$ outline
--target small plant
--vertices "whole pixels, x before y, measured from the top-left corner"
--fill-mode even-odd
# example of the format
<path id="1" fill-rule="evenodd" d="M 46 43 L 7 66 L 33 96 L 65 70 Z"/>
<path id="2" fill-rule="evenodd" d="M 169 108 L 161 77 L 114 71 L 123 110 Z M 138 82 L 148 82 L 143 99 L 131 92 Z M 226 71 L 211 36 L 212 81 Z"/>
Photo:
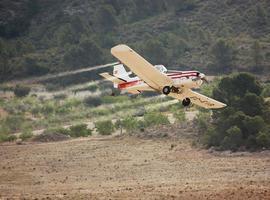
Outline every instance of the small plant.
<path id="1" fill-rule="evenodd" d="M 0 142 L 8 142 L 6 141 L 10 142 L 15 140 L 18 138 L 14 135 L 12 135 L 2 134 L 1 132 L 0 137 Z"/>
<path id="2" fill-rule="evenodd" d="M 97 130 L 98 133 L 99 131 L 99 134 L 104 135 L 108 135 L 112 134 L 112 133 L 114 130 L 114 126 L 111 120 L 107 120 L 105 121 L 100 121 L 95 123 L 95 126 Z"/>
<path id="3" fill-rule="evenodd" d="M 67 94 L 63 93 L 58 94 L 54 95 L 54 99 L 57 100 L 62 100 L 67 98 Z"/>
<path id="4" fill-rule="evenodd" d="M 31 88 L 27 86 L 21 85 L 16 85 L 15 90 L 14 88 L 14 93 L 16 97 L 23 97 L 27 96 L 30 92 Z"/>
<path id="5" fill-rule="evenodd" d="M 50 128 L 45 130 L 44 133 L 45 134 L 57 134 L 70 135 L 70 130 L 62 127 L 56 127 L 54 128 Z"/>
<path id="6" fill-rule="evenodd" d="M 156 112 L 149 112 L 151 113 L 146 113 L 144 116 L 144 120 L 146 128 L 147 126 L 160 125 L 164 125 L 169 124 L 169 122 L 168 117 L 160 113 Z"/>
<path id="7" fill-rule="evenodd" d="M 122 120 L 122 125 L 124 129 L 128 132 L 131 132 L 139 129 L 140 127 L 139 121 L 134 117 L 128 117 Z"/>
<path id="8" fill-rule="evenodd" d="M 100 97 L 94 96 L 90 96 L 88 97 L 83 100 L 84 104 L 90 107 L 96 107 L 100 105 L 101 105 L 102 102 Z"/>
<path id="9" fill-rule="evenodd" d="M 69 135 L 72 137 L 86 137 L 90 135 L 92 135 L 92 130 L 87 128 L 87 124 L 77 124 L 79 125 L 74 125 L 70 127 Z"/>
<path id="10" fill-rule="evenodd" d="M 28 130 L 25 130 L 25 132 L 24 130 L 20 136 L 19 135 L 20 139 L 22 139 L 24 141 L 32 137 L 33 137 L 33 135 L 32 131 Z"/>
<path id="11" fill-rule="evenodd" d="M 184 113 L 183 109 L 176 109 L 178 110 L 174 110 L 173 113 L 174 118 L 180 122 L 182 122 L 186 120 L 185 115 L 185 111 Z"/>
<path id="12" fill-rule="evenodd" d="M 107 104 L 118 103 L 122 103 L 129 100 L 129 97 L 127 96 L 103 96 L 102 99 L 102 103 Z"/>

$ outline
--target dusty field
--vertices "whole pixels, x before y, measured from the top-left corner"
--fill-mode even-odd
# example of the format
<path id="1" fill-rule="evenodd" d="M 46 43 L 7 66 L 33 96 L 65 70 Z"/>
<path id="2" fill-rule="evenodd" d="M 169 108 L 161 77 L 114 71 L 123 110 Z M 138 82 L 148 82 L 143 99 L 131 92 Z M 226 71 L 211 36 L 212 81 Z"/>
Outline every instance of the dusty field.
<path id="1" fill-rule="evenodd" d="M 15 199 L 56 199 L 60 198 L 69 199 L 270 199 L 270 153 L 217 154 L 211 154 L 204 150 L 195 149 L 184 139 L 140 139 L 132 137 L 119 138 L 105 137 L 93 138 L 79 139 L 53 143 L 17 145 L 0 145 L 0 199 L 10 198 Z"/>

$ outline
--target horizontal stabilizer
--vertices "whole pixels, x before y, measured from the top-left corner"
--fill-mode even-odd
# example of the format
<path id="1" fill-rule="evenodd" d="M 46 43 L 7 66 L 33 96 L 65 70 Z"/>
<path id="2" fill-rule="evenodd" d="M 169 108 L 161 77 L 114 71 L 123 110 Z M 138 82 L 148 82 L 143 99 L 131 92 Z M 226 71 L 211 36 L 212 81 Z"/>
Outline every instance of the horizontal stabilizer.
<path id="1" fill-rule="evenodd" d="M 109 73 L 106 72 L 104 73 L 99 74 L 99 75 L 112 82 L 118 84 L 124 83 L 127 82 L 116 77 L 109 74 Z"/>

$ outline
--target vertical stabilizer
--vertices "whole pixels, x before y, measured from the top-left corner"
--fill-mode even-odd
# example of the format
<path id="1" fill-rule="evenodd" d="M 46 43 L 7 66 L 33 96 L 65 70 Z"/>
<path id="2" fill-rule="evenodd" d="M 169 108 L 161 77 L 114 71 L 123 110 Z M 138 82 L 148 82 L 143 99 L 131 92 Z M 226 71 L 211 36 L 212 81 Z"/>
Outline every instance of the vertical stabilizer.
<path id="1" fill-rule="evenodd" d="M 113 71 L 113 75 L 118 78 L 125 81 L 129 81 L 131 78 L 130 79 L 129 74 L 124 67 L 123 64 L 118 64 L 120 65 L 115 65 Z"/>

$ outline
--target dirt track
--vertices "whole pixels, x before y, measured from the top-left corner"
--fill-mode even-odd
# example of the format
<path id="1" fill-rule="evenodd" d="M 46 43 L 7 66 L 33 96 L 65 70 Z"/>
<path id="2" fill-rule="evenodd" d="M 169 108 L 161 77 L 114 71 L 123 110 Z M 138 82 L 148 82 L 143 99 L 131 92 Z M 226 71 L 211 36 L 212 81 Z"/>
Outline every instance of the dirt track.
<path id="1" fill-rule="evenodd" d="M 188 141 L 180 139 L 176 140 L 170 139 L 157 139 L 147 140 L 130 137 L 120 138 L 102 137 L 104 138 L 86 138 L 54 143 L 0 146 L 0 199 L 12 198 L 41 199 L 55 199 L 59 198 L 72 199 L 170 199 L 270 199 L 270 152 L 266 153 L 213 155 L 204 150 L 199 150 L 191 147 Z"/>

